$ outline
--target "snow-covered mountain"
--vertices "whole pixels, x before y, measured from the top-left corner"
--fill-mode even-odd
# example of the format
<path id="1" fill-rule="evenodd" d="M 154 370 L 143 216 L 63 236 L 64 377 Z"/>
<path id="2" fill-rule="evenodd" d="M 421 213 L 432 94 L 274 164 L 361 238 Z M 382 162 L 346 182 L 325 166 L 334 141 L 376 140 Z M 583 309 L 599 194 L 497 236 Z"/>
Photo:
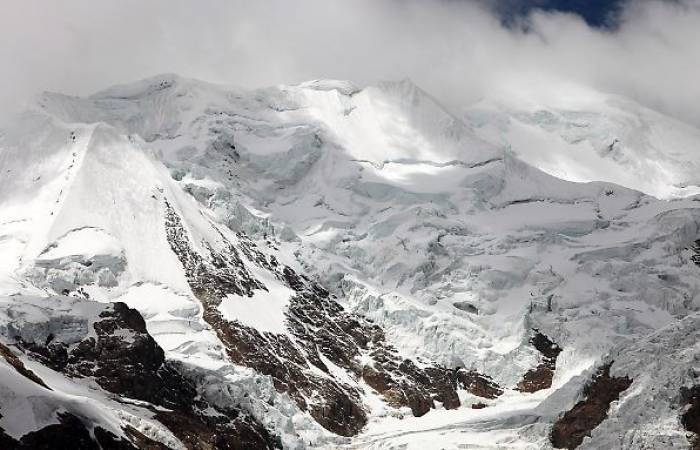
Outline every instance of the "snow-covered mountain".
<path id="1" fill-rule="evenodd" d="M 1 136 L 0 163 L 0 441 L 8 448 L 33 448 L 70 437 L 72 448 L 660 448 L 689 447 L 700 430 L 695 340 L 700 294 L 700 270 L 694 242 L 700 238 L 694 146 L 700 145 L 700 131 L 622 99 L 593 93 L 583 101 L 541 106 L 484 102 L 457 116 L 409 81 L 389 82 L 362 89 L 348 82 L 326 80 L 248 91 L 167 75 L 112 88 L 84 98 L 46 93 Z"/>
<path id="2" fill-rule="evenodd" d="M 677 198 L 700 193 L 700 164 L 697 159 L 700 130 L 670 117 L 661 114 L 620 96 L 606 95 L 577 86 L 568 86 L 559 95 L 537 100 L 524 95 L 484 100 L 464 111 L 464 119 L 480 137 L 497 145 L 507 146 L 522 159 L 556 177 L 576 182 L 607 181 L 626 186 L 660 198 Z"/>

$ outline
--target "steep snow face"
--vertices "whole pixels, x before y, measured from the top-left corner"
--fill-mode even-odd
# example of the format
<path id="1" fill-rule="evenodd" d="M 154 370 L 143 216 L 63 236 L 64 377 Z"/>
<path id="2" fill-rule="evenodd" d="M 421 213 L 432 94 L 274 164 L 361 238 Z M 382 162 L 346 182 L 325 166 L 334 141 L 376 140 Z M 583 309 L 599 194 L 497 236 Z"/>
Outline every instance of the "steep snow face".
<path id="1" fill-rule="evenodd" d="M 514 98 L 501 98 L 483 101 L 466 110 L 464 118 L 478 136 L 492 143 L 508 146 L 522 159 L 556 177 L 577 182 L 604 181 L 615 183 L 661 198 L 672 198 L 694 195 L 700 192 L 699 164 L 696 157 L 699 150 L 700 130 L 694 127 L 639 105 L 628 99 L 585 90 L 576 96 L 564 91 L 561 97 L 544 103 Z"/>
<path id="2" fill-rule="evenodd" d="M 421 164 L 444 164 L 458 160 L 463 163 L 474 164 L 496 156 L 497 152 L 487 144 L 476 139 L 460 121 L 451 115 L 409 80 L 396 83 L 385 83 L 356 92 L 319 90 L 316 86 L 301 85 L 301 89 L 290 89 L 290 97 L 298 100 L 311 117 L 317 120 L 327 128 L 328 132 L 352 159 L 380 166 L 393 163 L 402 166 L 393 177 L 400 178 L 410 177 L 414 173 L 422 173 Z M 402 161 L 418 163 L 417 171 L 410 166 L 402 165 Z"/>
<path id="3" fill-rule="evenodd" d="M 21 248 L 15 256 L 18 271 L 29 270 L 37 259 L 59 263 L 67 257 L 76 255 L 89 259 L 99 257 L 119 259 L 121 255 L 130 260 L 125 277 L 175 283 L 181 279 L 177 262 L 170 253 L 159 249 L 167 249 L 157 197 L 163 193 L 168 181 L 167 172 L 154 166 L 150 158 L 127 140 L 105 125 L 76 126 L 46 123 L 45 127 L 54 132 L 37 146 L 48 150 L 37 158 L 48 162 L 35 170 L 30 162 L 36 143 L 18 143 L 8 149 L 3 155 L 9 166 L 5 170 L 18 175 L 2 179 L 7 186 L 3 191 L 2 206 L 3 224 L 17 224 L 18 234 L 12 234 L 10 239 L 21 242 Z"/>
<path id="4" fill-rule="evenodd" d="M 3 188 L 0 201 L 0 242 L 4 251 L 0 265 L 0 295 L 12 295 L 10 305 L 21 304 L 29 295 L 67 294 L 101 302 L 122 301 L 139 309 L 147 319 L 147 328 L 166 352 L 168 360 L 181 361 L 194 371 L 205 371 L 207 383 L 217 383 L 219 406 L 230 413 L 244 403 L 244 409 L 269 428 L 290 448 L 297 448 L 305 442 L 314 441 L 327 435 L 308 415 L 300 411 L 286 395 L 277 392 L 268 378 L 232 364 L 222 343 L 202 317 L 202 306 L 193 296 L 181 262 L 171 249 L 165 230 L 165 202 L 185 219 L 196 251 L 216 249 L 223 245 L 224 238 L 205 211 L 171 177 L 169 171 L 144 148 L 142 139 L 126 135 L 107 124 L 83 125 L 56 120 L 39 111 L 21 117 L 2 148 L 2 172 L 18 175 L 2 178 Z M 36 340 L 47 343 L 54 338 L 73 343 L 65 332 L 89 334 L 91 321 L 81 305 L 100 303 L 82 301 L 65 311 L 76 319 L 63 323 L 61 317 L 41 319 L 55 324 L 56 330 L 47 329 L 42 320 L 37 329 L 44 335 Z M 1 339 L 16 339 L 15 334 L 8 332 L 24 322 L 24 308 L 18 306 L 6 323 Z M 129 417 L 123 416 L 116 423 L 117 429 L 129 425 Z M 51 305 L 60 314 L 59 306 L 51 296 Z M 22 335 L 22 339 L 30 341 L 35 337 Z M 2 415 L 10 420 L 2 404 Z M 36 429 L 49 423 L 37 422 Z M 26 309 L 30 314 L 35 310 L 27 305 Z"/>
<path id="5" fill-rule="evenodd" d="M 18 174 L 17 179 L 0 178 L 0 293 L 73 292 L 101 301 L 120 300 L 142 311 L 150 332 L 171 358 L 216 371 L 226 379 L 226 388 L 240 393 L 257 385 L 250 408 L 283 434 L 287 447 L 306 441 L 339 445 L 282 395 L 274 395 L 269 380 L 229 363 L 226 346 L 211 324 L 220 317 L 253 336 L 275 335 L 270 347 L 285 339 L 307 346 L 288 326 L 295 288 L 270 266 L 272 259 L 317 279 L 347 310 L 374 321 L 400 356 L 413 356 L 420 368 L 436 362 L 450 368 L 475 369 L 490 376 L 506 390 L 502 397 L 482 401 L 486 409 L 436 410 L 422 417 L 404 419 L 407 411 L 391 407 L 357 374 L 320 350 L 315 354 L 309 378 L 331 380 L 358 393 L 370 416 L 367 428 L 353 444 L 366 448 L 416 447 L 440 440 L 446 448 L 488 442 L 494 447 L 547 448 L 550 424 L 576 401 L 590 372 L 612 353 L 616 359 L 627 351 L 653 352 L 641 337 L 673 326 L 700 307 L 700 272 L 692 246 L 699 237 L 700 210 L 692 197 L 661 201 L 649 196 L 677 197 L 693 194 L 697 171 L 691 153 L 700 140 L 694 129 L 621 99 L 589 94 L 549 106 L 482 104 L 458 118 L 408 80 L 361 89 L 347 82 L 323 80 L 251 91 L 221 87 L 168 75 L 110 89 L 83 99 L 47 93 L 1 145 L 0 168 Z M 231 292 L 204 308 L 183 267 L 189 251 L 200 254 L 202 267 L 226 280 L 228 245 L 247 250 L 234 274 L 251 282 L 247 290 Z M 550 387 L 532 394 L 515 390 L 525 373 L 538 366 L 542 357 L 529 341 L 531 328 L 537 328 L 561 346 Z M 165 232 L 166 201 L 179 219 L 188 247 L 176 256 Z M 626 371 L 636 382 L 622 398 L 647 387 L 638 368 L 620 358 L 612 372 Z M 584 445 L 602 449 L 624 432 L 604 423 L 607 435 Z M 665 413 L 669 435 L 682 433 L 673 404 Z M 364 368 L 373 356 L 365 351 L 357 364 Z M 651 400 L 646 395 L 628 414 L 633 414 Z M 655 440 L 644 438 L 629 445 L 635 449 Z M 691 364 L 680 361 L 678 371 Z"/>

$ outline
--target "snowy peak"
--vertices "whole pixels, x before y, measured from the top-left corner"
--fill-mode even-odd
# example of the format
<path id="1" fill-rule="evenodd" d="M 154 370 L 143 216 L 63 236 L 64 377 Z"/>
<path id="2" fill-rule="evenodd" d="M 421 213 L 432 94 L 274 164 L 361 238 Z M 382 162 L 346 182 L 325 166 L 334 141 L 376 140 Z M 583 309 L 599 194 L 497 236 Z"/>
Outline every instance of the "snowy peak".
<path id="1" fill-rule="evenodd" d="M 298 87 L 305 89 L 309 89 L 321 91 L 332 91 L 334 90 L 345 96 L 351 96 L 361 91 L 361 88 L 349 81 L 345 80 L 330 80 L 327 79 L 323 80 L 313 80 L 299 84 Z"/>
<path id="2" fill-rule="evenodd" d="M 47 162 L 43 169 L 33 164 L 31 172 L 15 166 L 4 170 L 15 170 L 21 175 L 14 181 L 25 180 L 20 184 L 13 184 L 31 195 L 20 204 L 13 203 L 22 196 L 14 194 L 15 189 L 6 189 L 5 222 L 21 221 L 24 237 L 16 237 L 25 243 L 19 260 L 29 261 L 45 253 L 52 246 L 60 246 L 64 239 L 74 239 L 73 233 L 89 227 L 118 242 L 127 256 L 134 255 L 158 241 L 159 217 L 154 199 L 168 184 L 169 174 L 137 146 L 108 125 L 72 126 L 55 124 L 53 133 L 36 147 L 17 147 L 17 151 L 25 158 L 9 157 L 10 161 L 27 164 L 44 158 Z M 139 256 L 130 267 L 140 272 L 139 266 L 147 273 L 153 274 L 152 263 Z M 86 239 L 83 244 L 90 247 L 90 241 Z"/>
<path id="3" fill-rule="evenodd" d="M 46 93 L 39 101 L 40 107 L 68 122 L 86 122 L 103 121 L 119 127 L 130 133 L 137 134 L 149 142 L 160 137 L 175 137 L 178 133 L 192 132 L 181 127 L 191 127 L 197 118 L 205 117 L 215 111 L 258 115 L 264 118 L 275 116 L 278 121 L 286 122 L 315 121 L 334 137 L 352 158 L 380 164 L 386 161 L 403 160 L 446 162 L 458 159 L 470 164 L 479 162 L 492 156 L 496 151 L 471 134 L 465 125 L 426 93 L 409 81 L 387 82 L 361 90 L 347 81 L 317 80 L 294 86 L 285 86 L 248 92 L 234 90 L 168 75 L 163 75 L 131 84 L 114 87 L 84 99 Z"/>
<path id="4" fill-rule="evenodd" d="M 479 163 L 494 156 L 498 151 L 471 134 L 464 124 L 450 113 L 435 100 L 411 82 L 406 80 L 399 82 L 384 82 L 375 87 L 369 87 L 354 95 L 347 104 L 337 105 L 310 104 L 314 116 L 337 136 L 339 144 L 355 159 L 381 165 L 388 162 L 424 162 L 445 163 L 457 160 L 469 164 Z"/>
<path id="5" fill-rule="evenodd" d="M 698 194 L 698 165 L 695 158 L 700 140 L 700 130 L 677 120 L 644 107 L 630 100 L 617 96 L 590 93 L 579 100 L 574 96 L 563 102 L 553 101 L 549 104 L 519 104 L 514 100 L 484 101 L 466 111 L 465 120 L 473 127 L 476 134 L 490 142 L 509 146 L 517 155 L 529 163 L 557 177 L 577 182 L 596 181 L 609 181 L 662 198 L 675 198 Z"/>
<path id="6" fill-rule="evenodd" d="M 137 100 L 152 96 L 167 90 L 172 90 L 181 87 L 181 85 L 189 81 L 175 74 L 162 74 L 150 78 L 127 84 L 116 85 L 91 95 L 92 99 L 110 99 Z"/>

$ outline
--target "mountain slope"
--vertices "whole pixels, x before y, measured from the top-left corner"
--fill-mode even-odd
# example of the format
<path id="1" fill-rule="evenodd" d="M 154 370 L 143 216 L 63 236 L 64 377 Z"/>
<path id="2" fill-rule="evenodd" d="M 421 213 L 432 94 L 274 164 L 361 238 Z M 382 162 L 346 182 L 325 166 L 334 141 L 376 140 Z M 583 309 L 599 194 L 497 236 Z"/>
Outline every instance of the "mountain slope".
<path id="1" fill-rule="evenodd" d="M 691 321 L 700 305 L 695 251 L 700 213 L 693 198 L 661 201 L 637 191 L 605 182 L 571 183 L 528 164 L 533 154 L 492 144 L 500 116 L 487 114 L 480 125 L 459 119 L 408 80 L 361 89 L 346 82 L 324 80 L 247 92 L 167 75 L 109 89 L 83 99 L 48 93 L 6 133 L 0 148 L 0 178 L 0 293 L 17 311 L 66 303 L 71 315 L 86 314 L 85 334 L 92 335 L 88 300 L 135 308 L 145 320 L 144 339 L 163 349 L 162 365 L 174 368 L 209 405 L 179 411 L 178 420 L 201 424 L 196 438 L 216 447 L 204 416 L 216 415 L 216 426 L 284 448 L 327 447 L 382 448 L 426 446 L 437 440 L 446 448 L 474 445 L 549 448 L 549 430 L 579 401 L 601 405 L 600 423 L 583 447 L 606 448 L 618 441 L 637 449 L 683 433 L 682 407 L 671 395 L 694 382 L 663 370 L 650 380 L 628 355 L 655 351 L 652 335 Z M 32 368 L 57 367 L 46 332 L 24 335 L 8 325 L 0 334 L 9 351 Z M 156 409 L 159 402 L 98 377 L 96 386 L 67 364 L 45 384 L 59 392 L 68 384 L 85 396 L 105 390 Z M 166 446 L 194 448 L 171 420 L 139 410 L 140 433 Z M 619 404 L 592 398 L 589 379 L 607 363 L 612 377 L 629 377 L 632 386 L 619 392 Z M 131 445 L 140 446 L 123 417 L 91 420 Z M 9 426 L 16 419 L 0 401 L 0 426 L 17 438 L 61 420 L 59 415 L 20 432 Z M 644 423 L 631 419 L 652 401 L 664 406 Z M 636 119 L 664 129 L 666 120 L 645 110 Z M 604 417 L 613 415 L 639 434 L 634 438 Z M 52 323 L 65 332 L 61 314 L 55 319 L 33 319 L 26 323 Z M 117 328 L 116 350 L 131 341 Z M 659 401 L 654 391 L 661 382 L 670 394 Z M 633 136 L 636 130 L 624 121 L 615 126 Z M 663 148 L 656 144 L 645 156 L 653 160 Z M 113 408 L 101 393 L 98 408 Z M 66 340 L 68 349 L 87 338 Z M 693 364 L 679 361 L 679 372 Z M 151 425 L 162 431 L 145 435 Z"/>
<path id="2" fill-rule="evenodd" d="M 519 97 L 488 99 L 470 107 L 464 113 L 465 121 L 476 134 L 490 142 L 508 146 L 527 162 L 555 176 L 576 182 L 597 181 L 609 181 L 635 189 L 660 198 L 675 198 L 698 194 L 698 165 L 696 159 L 700 137 L 699 129 L 644 107 L 628 99 L 572 86 L 560 96 L 544 102 Z"/>

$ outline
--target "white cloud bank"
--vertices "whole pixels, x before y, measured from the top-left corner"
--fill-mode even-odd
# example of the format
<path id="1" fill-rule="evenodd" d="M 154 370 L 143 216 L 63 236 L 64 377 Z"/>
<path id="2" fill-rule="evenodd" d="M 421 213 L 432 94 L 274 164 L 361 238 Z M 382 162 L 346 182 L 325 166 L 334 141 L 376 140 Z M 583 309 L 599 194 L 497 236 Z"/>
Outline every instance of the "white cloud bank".
<path id="1" fill-rule="evenodd" d="M 173 0 L 98 2 L 91 0 L 51 2 L 19 0 L 4 0 L 0 21 L 0 114 L 8 111 L 42 89 L 83 95 L 113 84 L 167 72 L 228 84 L 251 87 L 283 83 L 288 84 L 315 78 L 340 78 L 366 84 L 382 79 L 410 78 L 451 106 L 466 104 L 494 91 L 527 92 L 533 95 L 551 95 L 549 88 L 564 80 L 631 97 L 645 104 L 700 126 L 700 6 L 697 0 L 673 2 L 631 0 L 623 13 L 621 26 L 614 32 L 592 29 L 574 15 L 538 13 L 530 17 L 529 32 L 503 28 L 497 18 L 477 2 L 465 0 L 274 0 L 187 1 Z"/>

